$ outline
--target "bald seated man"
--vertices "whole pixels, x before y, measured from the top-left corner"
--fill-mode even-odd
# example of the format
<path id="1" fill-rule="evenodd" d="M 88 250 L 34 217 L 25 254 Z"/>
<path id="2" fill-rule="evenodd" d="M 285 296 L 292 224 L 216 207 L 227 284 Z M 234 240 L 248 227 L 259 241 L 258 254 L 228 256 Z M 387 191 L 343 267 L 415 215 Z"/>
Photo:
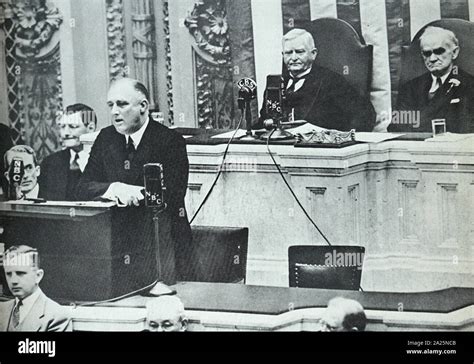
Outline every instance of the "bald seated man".
<path id="1" fill-rule="evenodd" d="M 366 323 L 367 319 L 363 308 L 361 304 L 355 300 L 341 297 L 335 297 L 329 301 L 328 305 L 320 321 L 322 326 L 321 331 L 339 332 L 344 331 L 364 331 L 366 327 Z"/>
<path id="2" fill-rule="evenodd" d="M 184 306 L 178 296 L 161 296 L 148 300 L 146 306 L 147 310 L 146 323 L 146 331 L 161 332 L 182 332 L 187 330 L 188 325 L 188 321 L 185 315 Z"/>

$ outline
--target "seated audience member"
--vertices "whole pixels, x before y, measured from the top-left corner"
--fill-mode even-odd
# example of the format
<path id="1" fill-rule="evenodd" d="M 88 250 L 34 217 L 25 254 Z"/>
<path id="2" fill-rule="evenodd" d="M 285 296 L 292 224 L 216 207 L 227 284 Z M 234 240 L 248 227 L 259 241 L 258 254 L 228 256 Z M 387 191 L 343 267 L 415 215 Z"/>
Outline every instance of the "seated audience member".
<path id="1" fill-rule="evenodd" d="M 4 175 L 6 168 L 4 162 L 4 156 L 6 152 L 13 146 L 13 142 L 11 134 L 11 131 L 9 127 L 5 125 L 0 123 L 0 188 L 2 189 L 4 196 L 7 193 L 8 183 Z"/>
<path id="2" fill-rule="evenodd" d="M 429 26 L 425 30 L 420 38 L 421 55 L 428 72 L 402 85 L 399 90 L 396 110 L 400 116 L 390 124 L 388 130 L 402 132 L 432 132 L 432 119 L 445 119 L 447 132 L 460 133 L 474 133 L 474 77 L 458 67 L 455 63 L 460 51 L 459 43 L 455 34 L 451 31 L 443 28 Z"/>
<path id="3" fill-rule="evenodd" d="M 71 322 L 67 310 L 47 297 L 40 289 L 39 284 L 43 278 L 44 272 L 40 267 L 39 256 L 37 250 L 25 245 L 19 246 L 11 246 L 4 254 L 4 270 L 8 286 L 15 299 L 4 302 L 0 302 L 0 331 L 71 331 Z"/>
<path id="4" fill-rule="evenodd" d="M 295 28 L 287 33 L 283 38 L 283 59 L 286 69 L 283 75 L 286 92 L 286 99 L 283 103 L 285 114 L 294 111 L 294 120 L 303 120 L 323 128 L 344 131 L 355 129 L 359 131 L 372 131 L 375 124 L 376 115 L 370 100 L 361 96 L 342 76 L 326 68 L 316 65 L 314 62 L 318 54 L 312 35 L 305 30 Z M 263 126 L 263 121 L 269 117 L 266 112 L 267 95 L 265 94 L 259 122 L 256 126 L 258 128 Z"/>
<path id="5" fill-rule="evenodd" d="M 41 175 L 40 179 L 41 193 L 42 197 L 48 200 L 71 201 L 75 199 L 74 196 L 76 187 L 87 163 L 89 155 L 84 149 L 79 139 L 81 135 L 95 131 L 97 123 L 97 118 L 93 109 L 86 105 L 82 104 L 75 104 L 67 107 L 65 112 L 61 119 L 58 123 L 62 145 L 65 149 L 52 154 L 45 158 L 41 165 Z"/>
<path id="6" fill-rule="evenodd" d="M 320 321 L 322 325 L 321 331 L 364 331 L 366 326 L 366 316 L 363 308 L 361 304 L 354 300 L 341 297 L 335 297 L 329 301 L 328 305 Z"/>
<path id="7" fill-rule="evenodd" d="M 146 306 L 147 310 L 146 323 L 146 331 L 161 332 L 172 332 L 187 331 L 188 321 L 185 314 L 184 306 L 179 297 L 165 295 L 154 298 L 148 300 Z"/>
<path id="8" fill-rule="evenodd" d="M 36 198 L 41 197 L 40 186 L 39 188 L 38 178 L 40 175 L 40 167 L 37 160 L 35 151 L 30 147 L 26 145 L 18 145 L 11 148 L 5 153 L 4 160 L 6 171 L 4 174 L 9 183 L 9 169 L 14 158 L 15 159 L 19 159 L 23 161 L 24 173 L 20 186 L 21 198 Z"/>

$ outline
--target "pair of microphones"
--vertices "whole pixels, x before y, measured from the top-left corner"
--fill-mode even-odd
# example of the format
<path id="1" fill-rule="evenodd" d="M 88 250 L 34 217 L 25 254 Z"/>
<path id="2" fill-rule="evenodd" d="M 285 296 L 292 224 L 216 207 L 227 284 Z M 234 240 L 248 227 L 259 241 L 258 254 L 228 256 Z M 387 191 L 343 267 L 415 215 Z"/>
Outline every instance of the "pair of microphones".
<path id="1" fill-rule="evenodd" d="M 264 128 L 268 130 L 276 129 L 282 126 L 288 127 L 304 124 L 302 121 L 283 121 L 286 119 L 284 109 L 284 105 L 286 97 L 285 82 L 282 75 L 268 75 L 267 79 L 265 103 L 264 107 L 268 118 L 263 123 Z M 257 84 L 252 78 L 243 78 L 236 83 L 239 89 L 239 97 L 238 99 L 239 109 L 243 110 L 244 102 L 248 105 L 250 101 L 256 98 L 257 92 Z M 250 122 L 247 117 L 247 127 Z"/>

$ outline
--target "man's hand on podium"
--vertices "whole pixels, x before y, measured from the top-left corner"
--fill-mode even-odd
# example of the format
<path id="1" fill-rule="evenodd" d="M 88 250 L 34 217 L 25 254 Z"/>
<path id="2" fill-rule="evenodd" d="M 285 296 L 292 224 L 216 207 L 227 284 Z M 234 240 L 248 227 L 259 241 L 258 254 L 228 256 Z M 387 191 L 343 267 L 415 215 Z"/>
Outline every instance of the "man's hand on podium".
<path id="1" fill-rule="evenodd" d="M 131 205 L 139 206 L 140 201 L 144 199 L 144 194 L 142 191 L 145 189 L 141 186 L 131 185 L 119 182 L 115 182 L 110 185 L 108 189 L 102 197 L 110 200 L 117 201 L 118 206 L 133 206 Z"/>

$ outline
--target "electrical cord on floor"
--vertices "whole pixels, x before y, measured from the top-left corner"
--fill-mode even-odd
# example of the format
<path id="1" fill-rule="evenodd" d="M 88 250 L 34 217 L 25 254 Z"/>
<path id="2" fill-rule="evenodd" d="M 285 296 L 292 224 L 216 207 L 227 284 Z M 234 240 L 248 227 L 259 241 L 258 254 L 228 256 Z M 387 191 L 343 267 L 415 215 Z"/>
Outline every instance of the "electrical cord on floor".
<path id="1" fill-rule="evenodd" d="M 272 136 L 276 129 L 273 129 L 273 130 L 268 137 L 266 145 L 267 146 L 267 150 L 270 156 L 280 175 L 286 185 L 299 206 L 311 223 L 316 229 L 319 233 L 322 236 L 329 246 L 332 246 L 328 239 L 314 221 L 307 212 L 299 200 L 283 174 L 270 149 L 269 143 Z"/>
<path id="2" fill-rule="evenodd" d="M 214 181 L 206 195 L 196 211 L 190 221 L 191 225 L 195 219 L 202 208 L 208 199 L 216 184 L 222 172 L 223 168 L 230 145 L 239 129 L 244 119 L 243 114 L 234 132 L 228 142 L 225 149 L 221 164 L 220 164 L 217 175 Z"/>

